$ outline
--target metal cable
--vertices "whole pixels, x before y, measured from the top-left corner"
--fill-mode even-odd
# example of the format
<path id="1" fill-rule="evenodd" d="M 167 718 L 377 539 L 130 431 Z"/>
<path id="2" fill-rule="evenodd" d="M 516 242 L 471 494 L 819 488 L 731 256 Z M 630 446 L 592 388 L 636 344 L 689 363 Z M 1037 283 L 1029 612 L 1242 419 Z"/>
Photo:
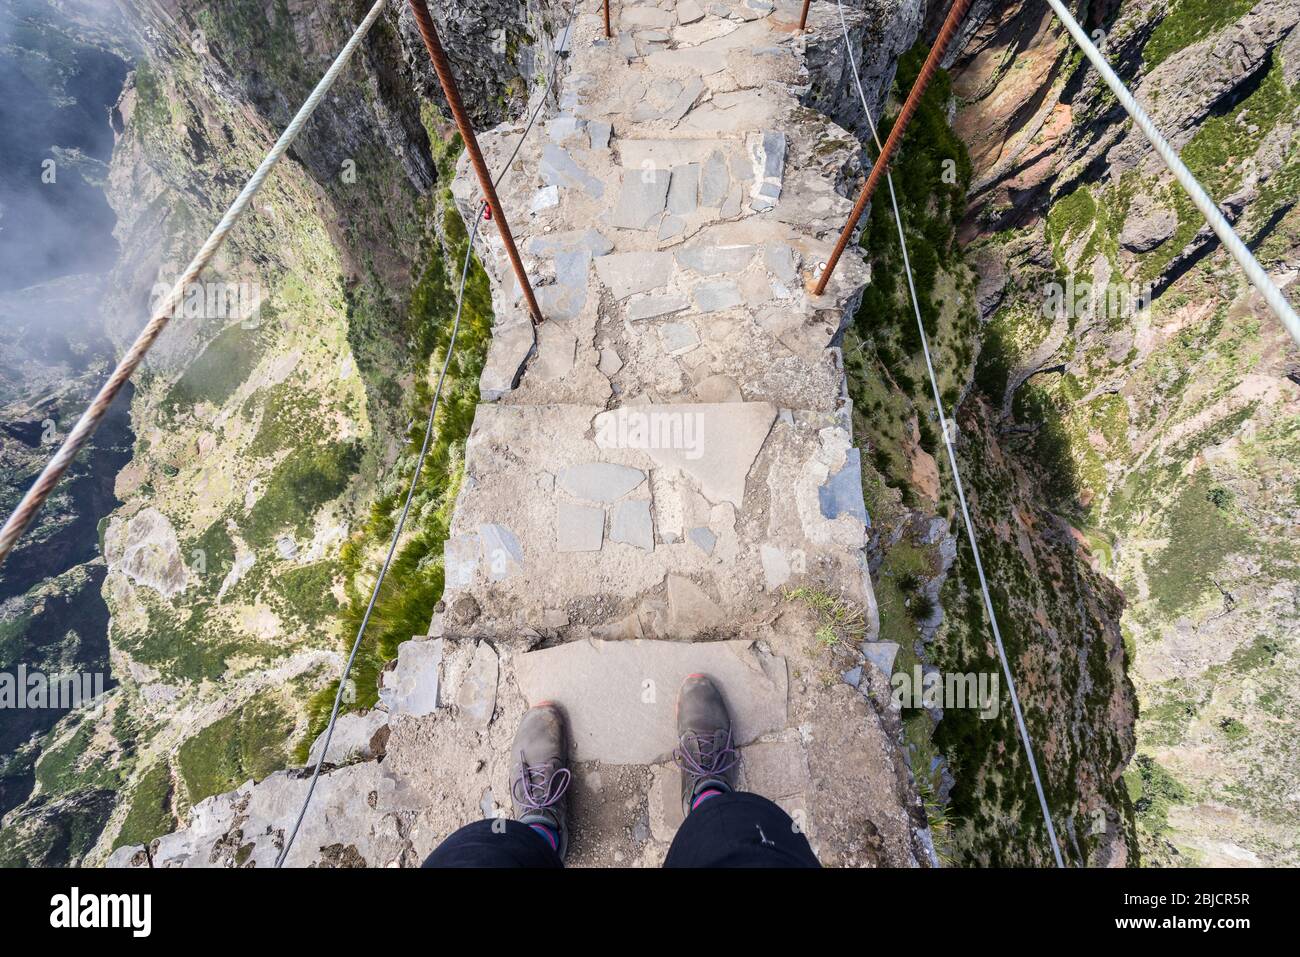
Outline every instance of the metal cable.
<path id="1" fill-rule="evenodd" d="M 1064 867 L 1058 840 L 1035 758 L 1031 739 L 1025 722 L 988 587 L 956 457 L 920 311 L 899 207 L 891 173 L 886 170 L 886 177 L 900 242 L 909 290 L 949 462 L 980 584 L 1002 670 L 1007 682 L 1010 698 L 1057 866 Z M 865 92 L 862 86 L 841 1 L 836 0 L 846 49 L 855 82 L 873 138 L 879 150 L 883 149 Z"/>
<path id="2" fill-rule="evenodd" d="M 348 42 L 212 232 L 203 246 L 171 289 L 66 439 L 0 530 L 0 566 L 4 562 L 43 504 L 82 448 L 100 425 L 111 404 L 142 361 L 150 348 L 167 325 L 189 286 L 209 263 L 262 187 L 274 167 L 290 148 L 321 101 L 328 93 L 360 44 L 378 18 L 388 0 L 378 0 Z"/>
<path id="3" fill-rule="evenodd" d="M 1300 317 L 1223 215 L 1172 147 L 1156 128 L 1150 118 L 1075 19 L 1059 0 L 1047 0 L 1050 6 L 1114 94 L 1142 131 L 1226 248 L 1237 262 L 1296 343 L 1300 345 Z"/>

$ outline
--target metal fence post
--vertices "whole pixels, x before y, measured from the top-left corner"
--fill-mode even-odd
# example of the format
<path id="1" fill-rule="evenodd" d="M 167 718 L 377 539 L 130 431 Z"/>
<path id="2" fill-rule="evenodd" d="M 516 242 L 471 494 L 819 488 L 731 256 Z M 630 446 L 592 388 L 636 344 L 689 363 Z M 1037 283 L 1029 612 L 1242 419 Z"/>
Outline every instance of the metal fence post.
<path id="1" fill-rule="evenodd" d="M 852 233 L 884 174 L 903 134 L 959 25 L 972 0 L 955 0 L 907 98 L 876 160 L 834 249 L 814 289 L 814 295 L 824 294 L 831 275 L 849 242 Z"/>
<path id="2" fill-rule="evenodd" d="M 464 109 L 452 71 L 425 0 L 408 0 L 457 127 L 461 135 L 488 205 L 502 237 L 517 280 L 522 290 L 534 323 L 539 324 L 543 318 L 517 249 L 493 182 Z"/>

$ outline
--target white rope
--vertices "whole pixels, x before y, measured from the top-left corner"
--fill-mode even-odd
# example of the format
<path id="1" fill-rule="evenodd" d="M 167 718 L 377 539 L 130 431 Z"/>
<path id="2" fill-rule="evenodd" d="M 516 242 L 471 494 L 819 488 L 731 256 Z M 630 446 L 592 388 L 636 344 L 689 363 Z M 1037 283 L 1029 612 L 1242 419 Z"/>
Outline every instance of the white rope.
<path id="1" fill-rule="evenodd" d="M 41 504 L 99 425 L 113 400 L 143 360 L 146 353 L 167 325 L 189 286 L 208 264 L 259 191 L 274 167 L 292 145 L 309 119 L 347 65 L 358 46 L 381 14 L 387 0 L 378 0 L 217 225 L 203 246 L 171 289 L 74 428 L 0 531 L 0 564 L 4 560 L 34 517 Z"/>
<path id="2" fill-rule="evenodd" d="M 1114 94 L 1142 131 L 1224 245 L 1235 259 L 1296 343 L 1300 345 L 1300 317 L 1225 218 L 1220 210 L 1155 126 L 1143 108 L 1134 98 L 1078 23 L 1059 0 L 1048 0 L 1049 4 Z"/>
<path id="3" fill-rule="evenodd" d="M 916 292 L 899 208 L 891 174 L 887 171 L 886 176 L 899 237 L 909 290 L 949 462 L 980 584 L 1002 670 L 1006 679 L 1010 698 L 1057 866 L 1065 867 L 1035 758 L 1031 739 L 1025 722 L 988 587 L 977 542 L 933 365 Z M 878 149 L 883 149 L 860 78 L 841 1 L 836 0 L 846 48 L 855 82 L 872 135 Z"/>

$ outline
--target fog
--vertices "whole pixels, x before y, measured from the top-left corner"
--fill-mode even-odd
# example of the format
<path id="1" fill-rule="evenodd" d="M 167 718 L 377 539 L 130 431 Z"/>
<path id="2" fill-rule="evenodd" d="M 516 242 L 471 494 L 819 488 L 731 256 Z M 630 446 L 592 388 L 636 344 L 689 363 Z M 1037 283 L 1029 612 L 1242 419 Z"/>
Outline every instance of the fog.
<path id="1" fill-rule="evenodd" d="M 115 140 L 109 116 L 129 69 L 108 29 L 119 27 L 114 6 L 106 0 L 66 3 L 55 0 L 0 0 L 0 293 L 26 288 L 66 275 L 106 273 L 116 258 L 117 247 L 111 235 L 115 218 L 102 190 L 103 179 Z"/>

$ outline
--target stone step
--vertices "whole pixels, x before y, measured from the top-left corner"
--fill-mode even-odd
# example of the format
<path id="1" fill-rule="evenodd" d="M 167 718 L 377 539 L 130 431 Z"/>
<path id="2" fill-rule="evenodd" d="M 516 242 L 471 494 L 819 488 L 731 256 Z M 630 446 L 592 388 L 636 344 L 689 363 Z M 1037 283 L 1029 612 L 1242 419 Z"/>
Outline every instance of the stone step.
<path id="1" fill-rule="evenodd" d="M 535 333 L 523 311 L 521 289 L 499 255 L 488 258 L 496 282 L 497 327 L 483 380 L 484 401 L 587 404 L 638 401 L 706 401 L 721 390 L 781 407 L 833 411 L 843 373 L 833 343 L 853 312 L 869 272 L 860 257 L 845 257 L 824 297 L 812 297 L 807 286 L 825 262 L 852 205 L 836 188 L 856 160 L 857 146 L 850 134 L 801 108 L 789 88 L 800 81 L 799 57 L 788 36 L 756 13 L 752 23 L 709 17 L 666 32 L 710 30 L 716 34 L 676 40 L 630 62 L 613 47 L 592 47 L 581 71 L 566 78 L 561 113 L 522 146 L 517 167 L 536 174 L 507 176 L 500 188 L 506 208 L 529 211 L 511 222 L 546 321 Z M 489 165 L 500 166 L 515 151 L 520 131 L 510 125 L 481 137 Z M 454 189 L 467 215 L 478 207 L 473 178 L 461 175 Z M 673 17 L 672 11 L 633 6 L 632 12 Z M 494 230 L 483 237 L 500 249 Z"/>
<path id="2" fill-rule="evenodd" d="M 765 734 L 783 731 L 787 722 L 787 673 L 785 660 L 761 651 L 752 641 L 695 642 L 586 640 L 519 655 L 514 662 L 519 687 L 530 707 L 542 701 L 554 701 L 563 708 L 568 725 L 572 758 L 579 762 L 598 761 L 609 764 L 656 764 L 668 761 L 678 742 L 675 707 L 677 692 L 685 678 L 692 673 L 705 673 L 723 690 L 733 722 L 733 739 L 737 747 L 749 744 Z"/>
<path id="3" fill-rule="evenodd" d="M 444 554 L 445 594 L 433 626 L 484 635 L 511 634 L 522 628 L 560 630 L 568 637 L 688 638 L 718 634 L 762 613 L 779 599 L 784 586 L 811 582 L 871 610 L 874 606 L 863 550 L 867 518 L 862 499 L 859 456 L 840 415 L 781 411 L 766 403 L 731 402 L 620 407 L 480 405 L 467 445 L 464 481 Z"/>

